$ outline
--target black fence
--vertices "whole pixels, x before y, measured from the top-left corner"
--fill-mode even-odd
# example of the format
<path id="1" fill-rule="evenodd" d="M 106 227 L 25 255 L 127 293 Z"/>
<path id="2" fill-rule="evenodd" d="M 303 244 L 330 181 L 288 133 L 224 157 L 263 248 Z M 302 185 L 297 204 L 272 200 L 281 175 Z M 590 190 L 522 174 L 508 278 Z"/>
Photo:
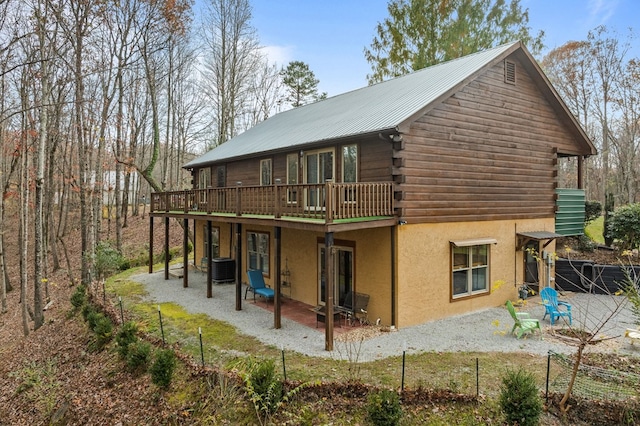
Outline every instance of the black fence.
<path id="1" fill-rule="evenodd" d="M 560 289 L 566 291 L 599 294 L 612 294 L 624 289 L 625 283 L 625 269 L 631 278 L 640 277 L 640 266 L 622 265 L 602 265 L 590 260 L 581 260 L 559 259 L 556 262 L 556 286 Z"/>

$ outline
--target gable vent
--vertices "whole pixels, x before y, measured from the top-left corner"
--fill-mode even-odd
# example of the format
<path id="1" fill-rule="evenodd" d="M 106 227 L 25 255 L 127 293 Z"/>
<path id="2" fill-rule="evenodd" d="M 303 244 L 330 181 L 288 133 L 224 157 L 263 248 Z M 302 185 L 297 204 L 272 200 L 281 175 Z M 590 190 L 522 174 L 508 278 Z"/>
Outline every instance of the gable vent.
<path id="1" fill-rule="evenodd" d="M 505 69 L 505 83 L 511 84 L 515 84 L 516 82 L 516 64 L 513 62 L 507 60 L 506 59 L 504 63 Z"/>

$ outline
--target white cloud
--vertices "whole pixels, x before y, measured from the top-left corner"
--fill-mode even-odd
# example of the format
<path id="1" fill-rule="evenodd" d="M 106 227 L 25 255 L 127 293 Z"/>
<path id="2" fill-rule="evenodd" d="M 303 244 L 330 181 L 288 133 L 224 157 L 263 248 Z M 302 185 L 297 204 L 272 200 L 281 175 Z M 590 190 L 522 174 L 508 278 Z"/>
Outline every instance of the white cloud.
<path id="1" fill-rule="evenodd" d="M 261 48 L 262 52 L 266 55 L 270 63 L 275 63 L 280 66 L 286 66 L 289 62 L 293 60 L 293 56 L 294 46 L 281 46 L 273 45 L 271 46 L 265 46 Z"/>
<path id="2" fill-rule="evenodd" d="M 597 25 L 604 24 L 613 16 L 618 5 L 618 1 L 610 0 L 590 0 L 588 4 L 589 20 L 593 23 Z"/>

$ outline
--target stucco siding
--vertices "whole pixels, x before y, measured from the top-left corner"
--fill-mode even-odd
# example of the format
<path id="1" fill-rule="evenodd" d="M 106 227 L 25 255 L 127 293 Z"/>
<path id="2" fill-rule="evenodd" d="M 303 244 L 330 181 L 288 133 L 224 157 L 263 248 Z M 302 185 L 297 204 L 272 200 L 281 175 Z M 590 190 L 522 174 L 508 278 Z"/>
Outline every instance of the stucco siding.
<path id="1" fill-rule="evenodd" d="M 501 305 L 508 299 L 517 299 L 517 285 L 523 281 L 523 254 L 521 250 L 516 251 L 516 232 L 543 230 L 553 231 L 554 223 L 553 217 L 548 219 L 463 222 L 452 224 L 425 224 L 405 225 L 398 228 L 398 327 L 409 326 L 454 315 L 462 314 Z M 494 238 L 498 243 L 490 245 L 489 281 L 492 290 L 487 294 L 461 299 L 451 300 L 451 241 L 469 240 L 480 238 Z M 554 250 L 554 243 L 545 248 L 549 251 Z M 504 282 L 499 287 L 496 282 Z"/>

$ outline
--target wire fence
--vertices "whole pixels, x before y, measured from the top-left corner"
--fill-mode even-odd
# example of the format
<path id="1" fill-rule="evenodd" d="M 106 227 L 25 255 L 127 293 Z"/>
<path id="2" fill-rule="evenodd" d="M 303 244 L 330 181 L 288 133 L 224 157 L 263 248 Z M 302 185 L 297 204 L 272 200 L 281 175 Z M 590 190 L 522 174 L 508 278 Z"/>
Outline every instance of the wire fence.
<path id="1" fill-rule="evenodd" d="M 448 389 L 453 392 L 477 397 L 482 394 L 493 393 L 500 387 L 484 376 L 482 362 L 476 357 L 470 357 L 465 360 L 449 360 L 447 371 L 442 371 L 427 373 L 418 370 L 407 360 L 404 351 L 398 354 L 401 358 L 401 363 L 390 362 L 386 368 L 387 380 L 396 381 L 401 389 L 410 388 L 433 388 Z M 146 318 L 147 330 L 150 334 L 162 339 L 163 343 L 171 346 L 176 345 L 190 353 L 194 363 L 212 367 L 223 365 L 231 359 L 248 354 L 224 349 L 208 344 L 205 337 L 203 343 L 203 328 L 196 325 L 190 328 L 193 332 L 182 330 L 173 323 L 179 319 L 163 315 L 163 308 L 157 304 L 157 315 Z M 593 366 L 581 363 L 572 390 L 573 396 L 590 400 L 621 401 L 640 398 L 640 374 Z M 546 370 L 546 383 L 538 383 L 547 396 L 551 393 L 564 393 L 570 381 L 575 361 L 565 355 L 549 351 Z M 356 379 L 368 376 L 365 365 L 358 362 L 359 349 L 357 342 L 336 342 L 336 350 L 343 360 L 346 354 L 348 367 L 345 371 L 347 379 Z M 128 320 L 121 296 L 115 303 L 109 303 L 102 297 L 95 297 L 111 315 L 114 321 L 121 324 Z M 282 348 L 278 357 L 285 380 L 287 379 L 287 359 L 290 355 Z"/>
<path id="2" fill-rule="evenodd" d="M 580 363 L 572 391 L 573 396 L 591 400 L 599 400 L 622 401 L 640 396 L 640 374 L 587 365 Z M 570 381 L 575 362 L 567 356 L 549 351 L 548 386 L 549 392 L 565 392 Z"/>

